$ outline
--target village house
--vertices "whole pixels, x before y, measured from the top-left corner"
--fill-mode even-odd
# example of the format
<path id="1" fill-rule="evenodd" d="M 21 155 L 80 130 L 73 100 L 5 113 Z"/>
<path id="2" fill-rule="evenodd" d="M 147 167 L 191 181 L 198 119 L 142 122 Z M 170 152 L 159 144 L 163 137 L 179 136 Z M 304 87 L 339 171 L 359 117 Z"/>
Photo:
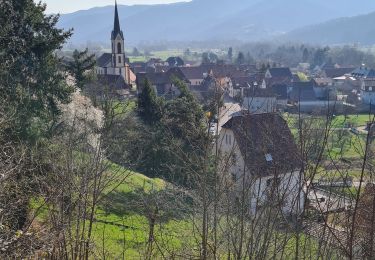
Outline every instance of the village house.
<path id="1" fill-rule="evenodd" d="M 172 68 L 165 72 L 161 72 L 139 73 L 137 75 L 137 79 L 136 79 L 138 91 L 141 92 L 144 86 L 146 79 L 150 82 L 151 85 L 154 89 L 158 96 L 163 96 L 167 98 L 172 98 L 179 95 L 180 93 L 179 89 L 175 85 L 173 80 L 178 79 L 182 81 L 189 87 L 190 82 L 186 78 L 182 73 L 180 69 L 176 67 L 177 68 Z"/>
<path id="2" fill-rule="evenodd" d="M 215 90 L 215 89 L 220 87 L 217 83 L 216 79 L 211 75 L 206 76 L 200 84 L 201 85 L 189 85 L 189 88 L 190 90 L 197 99 L 199 101 L 203 103 L 209 98 L 209 96 L 213 94 Z"/>
<path id="3" fill-rule="evenodd" d="M 349 75 L 340 76 L 340 77 L 333 78 L 333 84 L 337 90 L 342 92 L 345 93 L 349 93 L 353 91 L 354 90 L 356 91 L 360 89 L 360 84 L 359 80 L 358 80 L 349 74 Z"/>
<path id="4" fill-rule="evenodd" d="M 270 68 L 266 71 L 265 76 L 265 80 L 266 78 L 267 85 L 271 86 L 274 84 L 291 84 L 294 80 L 294 78 L 290 68 L 280 67 L 276 68 Z"/>
<path id="5" fill-rule="evenodd" d="M 207 71 L 204 67 L 200 66 L 190 66 L 186 67 L 180 67 L 181 72 L 182 72 L 187 79 L 188 79 L 191 86 L 200 86 L 205 78 L 208 76 L 209 71 Z"/>
<path id="6" fill-rule="evenodd" d="M 247 111 L 250 113 L 255 114 L 275 112 L 277 105 L 277 98 L 275 94 L 269 89 L 264 89 L 257 86 L 250 87 L 241 89 L 241 97 L 242 101 L 241 105 L 243 110 Z"/>
<path id="7" fill-rule="evenodd" d="M 152 68 L 160 67 L 169 66 L 168 62 L 165 61 L 160 58 L 150 58 L 147 62 L 147 67 L 154 67 Z"/>
<path id="8" fill-rule="evenodd" d="M 208 91 L 210 85 L 215 84 L 224 90 L 228 91 L 231 97 L 236 97 L 232 95 L 234 92 L 233 87 L 231 90 L 232 84 L 232 80 L 235 78 L 243 78 L 250 79 L 248 75 L 249 67 L 238 67 L 234 65 L 218 64 L 204 64 L 197 66 L 183 66 L 179 68 L 182 73 L 189 82 L 190 87 L 191 91 L 201 97 Z"/>
<path id="9" fill-rule="evenodd" d="M 359 81 L 361 81 L 361 99 L 363 104 L 368 105 L 374 105 L 375 103 L 375 77 L 372 77 L 368 78 L 363 78 Z"/>
<path id="10" fill-rule="evenodd" d="M 242 90 L 243 88 L 247 88 L 252 85 L 254 84 L 251 79 L 250 77 L 246 76 L 244 77 L 240 77 L 232 78 L 228 87 L 228 93 L 229 97 L 234 98 L 240 98 L 242 94 Z"/>
<path id="11" fill-rule="evenodd" d="M 370 78 L 375 77 L 375 70 L 365 67 L 359 67 L 351 72 L 351 76 L 352 76 L 357 79 L 366 78 Z"/>
<path id="12" fill-rule="evenodd" d="M 295 106 L 295 108 L 302 112 L 306 113 L 317 112 L 324 112 L 329 108 L 333 108 L 337 111 L 341 111 L 343 108 L 343 101 L 338 101 L 335 92 L 328 89 L 321 89 L 316 84 L 314 80 L 307 82 L 297 82 L 293 83 L 293 87 L 289 94 L 289 103 Z"/>
<path id="13" fill-rule="evenodd" d="M 304 206 L 303 181 L 302 164 L 296 144 L 289 128 L 285 120 L 279 115 L 275 113 L 265 113 L 261 114 L 244 114 L 233 117 L 222 126 L 218 141 L 220 145 L 220 151 L 222 155 L 228 157 L 226 161 L 231 163 L 227 168 L 236 187 L 237 195 L 244 191 L 242 189 L 245 187 L 249 202 L 249 211 L 254 214 L 264 207 L 272 207 L 276 209 L 280 209 L 285 215 L 300 215 Z"/>
<path id="14" fill-rule="evenodd" d="M 119 77 L 123 78 L 125 83 L 124 88 L 130 89 L 135 80 L 135 76 L 131 70 L 127 62 L 125 55 L 125 43 L 123 31 L 121 30 L 120 25 L 117 4 L 116 2 L 115 9 L 114 26 L 111 35 L 111 53 L 104 53 L 98 58 L 97 63 L 96 74 L 102 76 L 109 87 L 113 85 L 119 86 Z"/>
<path id="15" fill-rule="evenodd" d="M 336 94 L 336 89 L 333 84 L 333 79 L 329 78 L 315 78 L 311 81 L 313 81 L 313 85 L 316 97 L 319 99 L 326 99 L 328 94 L 332 95 Z"/>
<path id="16" fill-rule="evenodd" d="M 276 97 L 276 108 L 282 110 L 286 108 L 288 104 L 288 89 L 291 87 L 285 84 L 275 84 L 271 86 L 271 91 L 273 92 Z"/>
<path id="17" fill-rule="evenodd" d="M 355 79 L 354 81 L 358 83 L 354 85 L 356 86 L 359 85 L 359 88 L 354 88 L 354 91 L 358 90 L 357 91 L 360 95 L 360 99 L 362 104 L 361 108 L 358 109 L 363 110 L 367 110 L 369 109 L 369 105 L 371 105 L 375 103 L 375 70 L 367 68 L 368 67 L 360 67 L 351 72 L 351 77 Z"/>
<path id="18" fill-rule="evenodd" d="M 146 62 L 134 62 L 130 63 L 130 68 L 132 71 L 132 72 L 136 74 L 142 72 L 146 72 L 147 64 Z"/>
<path id="19" fill-rule="evenodd" d="M 228 93 L 229 97 L 233 98 L 237 98 L 241 97 L 243 88 L 248 88 L 251 86 L 255 86 L 264 89 L 267 87 L 264 76 L 264 74 L 260 73 L 254 73 L 254 74 L 243 76 L 236 77 L 232 77 L 230 78 L 230 82 L 228 88 Z"/>
<path id="20" fill-rule="evenodd" d="M 355 68 L 351 67 L 344 67 L 340 68 L 328 68 L 324 70 L 323 71 L 321 77 L 324 78 L 331 78 L 331 79 L 344 76 L 345 75 L 350 75 L 351 73 Z"/>

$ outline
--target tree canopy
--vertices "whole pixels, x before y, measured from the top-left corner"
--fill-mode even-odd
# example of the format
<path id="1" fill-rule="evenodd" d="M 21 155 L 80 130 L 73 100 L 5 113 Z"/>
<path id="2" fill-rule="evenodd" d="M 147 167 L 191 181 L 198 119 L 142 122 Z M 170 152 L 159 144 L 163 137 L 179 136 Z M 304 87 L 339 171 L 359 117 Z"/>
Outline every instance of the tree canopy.
<path id="1" fill-rule="evenodd" d="M 68 101 L 72 88 L 66 84 L 65 75 L 60 71 L 61 63 L 54 52 L 61 48 L 72 32 L 56 28 L 58 16 L 48 16 L 44 14 L 46 6 L 42 4 L 37 4 L 30 0 L 5 0 L 0 2 L 0 101 L 7 103 L 6 110 L 17 115 L 9 131 L 9 135 L 26 140 L 28 137 L 40 135 L 48 131 L 50 123 L 59 112 L 58 103 Z"/>

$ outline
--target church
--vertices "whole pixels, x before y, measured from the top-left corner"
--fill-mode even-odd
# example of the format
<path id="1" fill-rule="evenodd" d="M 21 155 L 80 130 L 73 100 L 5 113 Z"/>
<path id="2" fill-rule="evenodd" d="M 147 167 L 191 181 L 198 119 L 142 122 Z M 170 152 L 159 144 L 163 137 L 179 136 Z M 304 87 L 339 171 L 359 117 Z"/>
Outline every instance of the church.
<path id="1" fill-rule="evenodd" d="M 104 53 L 98 58 L 97 63 L 96 73 L 100 82 L 107 85 L 112 88 L 113 88 L 118 92 L 122 92 L 125 90 L 129 90 L 132 86 L 133 82 L 135 82 L 135 75 L 130 69 L 125 56 L 125 41 L 123 31 L 121 30 L 118 11 L 117 2 L 115 4 L 114 25 L 113 30 L 111 34 L 111 53 Z"/>

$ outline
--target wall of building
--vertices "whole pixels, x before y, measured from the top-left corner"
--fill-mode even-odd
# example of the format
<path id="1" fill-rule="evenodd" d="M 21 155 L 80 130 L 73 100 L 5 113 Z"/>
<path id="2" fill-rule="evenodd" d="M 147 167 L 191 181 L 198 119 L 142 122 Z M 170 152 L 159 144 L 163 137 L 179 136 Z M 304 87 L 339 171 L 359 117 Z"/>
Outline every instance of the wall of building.
<path id="1" fill-rule="evenodd" d="M 367 105 L 371 104 L 375 104 L 375 79 L 364 79 L 366 80 L 361 80 L 361 93 L 362 103 L 363 103 Z"/>
<path id="2" fill-rule="evenodd" d="M 363 103 L 368 105 L 370 104 L 374 105 L 375 103 L 375 92 L 371 92 L 361 91 L 362 104 Z"/>
<path id="3" fill-rule="evenodd" d="M 303 187 L 301 186 L 302 180 L 301 174 L 299 170 L 295 171 L 282 174 L 264 177 L 251 180 L 251 178 L 248 182 L 252 183 L 251 188 L 250 203 L 250 207 L 253 214 L 258 210 L 267 205 L 268 206 L 280 207 L 282 211 L 285 215 L 298 215 L 302 212 L 304 204 L 304 196 Z M 272 183 L 276 179 L 280 180 L 280 184 L 275 188 L 268 184 L 270 182 Z"/>
<path id="4" fill-rule="evenodd" d="M 303 182 L 303 174 L 298 170 L 292 171 L 285 173 L 278 173 L 276 168 L 274 172 L 280 175 L 276 176 L 274 175 L 262 177 L 256 177 L 246 169 L 244 159 L 237 144 L 232 131 L 227 129 L 222 129 L 219 135 L 218 143 L 221 154 L 224 158 L 223 163 L 229 163 L 229 165 L 223 165 L 227 168 L 228 176 L 235 184 L 235 196 L 239 196 L 242 192 L 246 192 L 249 201 L 250 213 L 255 214 L 259 210 L 266 205 L 271 205 L 275 202 L 275 207 L 280 205 L 282 212 L 286 215 L 298 215 L 302 212 L 304 205 L 304 192 L 301 186 Z M 271 182 L 275 177 L 279 178 L 280 182 L 272 196 L 269 195 L 270 188 L 267 184 L 267 182 Z M 246 185 L 243 184 L 245 180 Z M 244 186 L 246 190 L 243 190 Z M 285 203 L 280 203 L 282 201 Z"/>
<path id="5" fill-rule="evenodd" d="M 203 79 L 189 79 L 191 85 L 193 86 L 197 86 L 201 85 L 201 84 L 203 81 Z"/>
<path id="6" fill-rule="evenodd" d="M 276 110 L 277 102 L 276 97 L 244 97 L 243 99 L 242 106 L 243 110 L 247 110 L 251 113 L 264 113 L 275 112 Z"/>
<path id="7" fill-rule="evenodd" d="M 302 101 L 297 104 L 297 108 L 299 108 L 301 112 L 306 113 L 325 111 L 328 109 L 328 104 L 330 108 L 330 109 L 334 109 L 338 112 L 342 112 L 344 105 L 343 106 L 343 101 L 327 101 L 317 100 L 315 101 Z"/>

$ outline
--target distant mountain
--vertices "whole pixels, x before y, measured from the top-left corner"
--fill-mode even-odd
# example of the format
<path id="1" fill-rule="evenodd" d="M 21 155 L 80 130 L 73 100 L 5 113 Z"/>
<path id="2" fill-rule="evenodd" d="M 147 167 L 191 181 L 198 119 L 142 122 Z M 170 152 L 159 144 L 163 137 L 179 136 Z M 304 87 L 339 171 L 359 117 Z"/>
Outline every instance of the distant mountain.
<path id="1" fill-rule="evenodd" d="M 119 6 L 121 24 L 128 44 L 136 44 L 143 41 L 153 42 L 164 41 L 200 41 L 216 39 L 221 40 L 253 40 L 268 39 L 305 26 L 324 22 L 336 18 L 364 14 L 375 10 L 375 0 L 361 0 L 359 5 L 357 0 L 229 0 L 194 0 L 190 2 L 158 5 Z M 108 6 L 62 15 L 60 19 L 59 26 L 63 28 L 74 28 L 74 35 L 70 41 L 74 43 L 98 42 L 109 43 L 110 34 L 113 24 L 113 6 Z"/>
<path id="2" fill-rule="evenodd" d="M 365 45 L 375 44 L 375 23 L 375 12 L 372 13 L 353 17 L 336 19 L 323 23 L 298 29 L 285 34 L 282 38 L 284 39 L 305 42 L 327 44 L 334 44 L 357 43 Z"/>

